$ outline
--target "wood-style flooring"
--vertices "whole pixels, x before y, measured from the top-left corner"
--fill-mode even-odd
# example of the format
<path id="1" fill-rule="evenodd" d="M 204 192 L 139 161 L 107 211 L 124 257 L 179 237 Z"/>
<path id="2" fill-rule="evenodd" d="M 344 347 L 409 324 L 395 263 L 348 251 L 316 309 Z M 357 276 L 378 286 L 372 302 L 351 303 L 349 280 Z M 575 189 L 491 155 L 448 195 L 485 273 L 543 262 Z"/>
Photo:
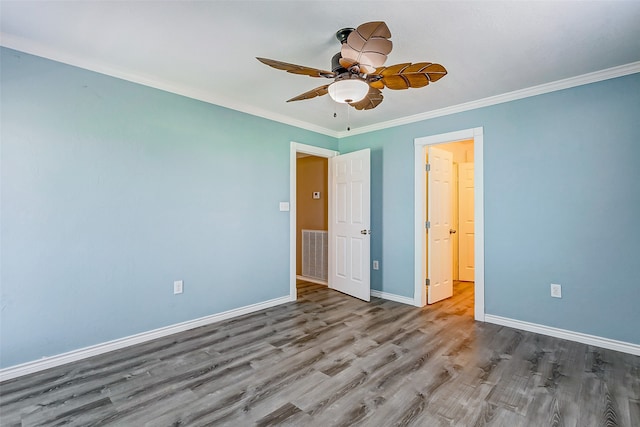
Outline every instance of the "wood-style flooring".
<path id="1" fill-rule="evenodd" d="M 297 301 L 1 383 L 0 388 L 0 425 L 5 426 L 70 426 L 219 426 L 283 425 L 302 426 L 640 426 L 640 357 L 500 326 L 473 321 L 472 284 L 457 283 L 454 298 L 423 309 L 375 298 L 369 304 L 315 284 L 300 283 Z"/>

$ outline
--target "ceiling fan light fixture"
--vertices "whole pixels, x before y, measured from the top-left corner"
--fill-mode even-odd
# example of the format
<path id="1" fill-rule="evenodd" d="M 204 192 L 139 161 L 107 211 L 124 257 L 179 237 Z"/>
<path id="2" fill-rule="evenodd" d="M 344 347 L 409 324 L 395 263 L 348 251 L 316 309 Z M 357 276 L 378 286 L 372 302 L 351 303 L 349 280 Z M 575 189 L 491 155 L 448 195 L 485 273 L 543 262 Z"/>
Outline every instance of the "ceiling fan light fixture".
<path id="1" fill-rule="evenodd" d="M 369 86 L 365 81 L 358 79 L 345 79 L 343 80 L 338 80 L 328 86 L 328 92 L 331 98 L 338 103 L 351 103 L 360 101 L 366 96 L 369 91 Z"/>

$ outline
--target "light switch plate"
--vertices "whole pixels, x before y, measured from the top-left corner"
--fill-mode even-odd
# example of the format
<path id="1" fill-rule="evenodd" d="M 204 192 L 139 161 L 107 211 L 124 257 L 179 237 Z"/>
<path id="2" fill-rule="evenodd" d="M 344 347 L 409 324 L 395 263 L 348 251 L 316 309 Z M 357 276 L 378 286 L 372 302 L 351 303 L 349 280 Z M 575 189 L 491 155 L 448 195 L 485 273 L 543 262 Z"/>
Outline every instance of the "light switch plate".
<path id="1" fill-rule="evenodd" d="M 290 209 L 290 207 L 289 202 L 280 202 L 279 205 L 279 210 L 282 211 L 289 211 Z"/>

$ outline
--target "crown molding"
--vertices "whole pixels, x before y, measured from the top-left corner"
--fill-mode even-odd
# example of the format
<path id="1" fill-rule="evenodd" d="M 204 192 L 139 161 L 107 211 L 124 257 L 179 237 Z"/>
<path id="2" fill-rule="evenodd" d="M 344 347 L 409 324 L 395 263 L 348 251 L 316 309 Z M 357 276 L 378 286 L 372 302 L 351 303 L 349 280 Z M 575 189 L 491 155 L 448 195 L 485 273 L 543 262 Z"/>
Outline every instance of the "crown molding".
<path id="1" fill-rule="evenodd" d="M 349 131 L 342 131 L 338 133 L 338 138 L 356 135 L 408 124 L 439 117 L 513 101 L 588 84 L 633 74 L 640 72 L 640 61 L 635 62 L 598 71 L 539 85 L 473 101 L 444 108 L 388 121 L 378 123 L 374 125 L 353 129 Z"/>
<path id="2" fill-rule="evenodd" d="M 345 131 L 336 131 L 307 122 L 295 119 L 263 109 L 258 108 L 210 93 L 205 93 L 193 87 L 171 83 L 158 78 L 110 66 L 106 64 L 65 53 L 26 39 L 0 32 L 0 45 L 5 47 L 128 81 L 234 110 L 321 134 L 338 139 L 413 123 L 508 102 L 548 93 L 633 74 L 640 72 L 640 61 L 535 86 L 427 112 L 417 114 Z"/>
<path id="3" fill-rule="evenodd" d="M 117 78 L 208 103 L 292 126 L 336 138 L 338 137 L 338 132 L 307 122 L 290 118 L 284 115 L 274 113 L 268 110 L 258 108 L 210 93 L 204 92 L 196 88 L 185 85 L 180 85 L 160 79 L 155 76 L 144 75 L 133 71 L 111 66 L 101 62 L 76 56 L 12 35 L 0 32 L 0 46 L 1 46 L 80 68 Z"/>

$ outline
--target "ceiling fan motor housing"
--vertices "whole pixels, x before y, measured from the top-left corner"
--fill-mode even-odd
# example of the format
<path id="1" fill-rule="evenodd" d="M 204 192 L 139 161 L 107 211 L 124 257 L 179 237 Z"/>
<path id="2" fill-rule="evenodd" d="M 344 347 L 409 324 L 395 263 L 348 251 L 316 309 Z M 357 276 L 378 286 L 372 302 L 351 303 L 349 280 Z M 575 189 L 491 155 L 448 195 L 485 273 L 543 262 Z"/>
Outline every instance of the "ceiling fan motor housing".
<path id="1" fill-rule="evenodd" d="M 348 70 L 343 67 L 342 66 L 339 61 L 342 57 L 341 52 L 337 52 L 332 58 L 331 63 L 331 70 L 335 73 L 339 75 L 348 72 Z"/>

